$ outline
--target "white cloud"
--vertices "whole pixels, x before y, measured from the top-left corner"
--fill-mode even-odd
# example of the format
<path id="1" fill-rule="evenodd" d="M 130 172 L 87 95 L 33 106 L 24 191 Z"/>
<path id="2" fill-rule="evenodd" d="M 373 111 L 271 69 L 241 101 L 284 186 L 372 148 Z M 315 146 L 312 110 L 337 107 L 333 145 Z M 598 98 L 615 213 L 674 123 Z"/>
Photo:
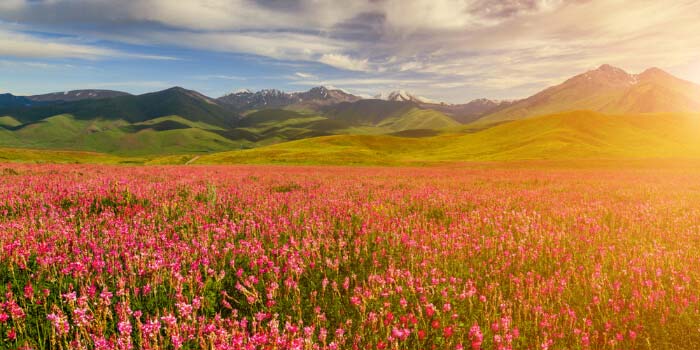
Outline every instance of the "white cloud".
<path id="1" fill-rule="evenodd" d="M 37 58 L 70 58 L 93 59 L 100 57 L 111 56 L 115 56 L 119 52 L 94 46 L 62 42 L 58 42 L 55 40 L 48 40 L 9 31 L 0 30 L 0 55 L 10 57 Z"/>
<path id="2" fill-rule="evenodd" d="M 26 34 L 0 29 L 0 56 L 10 57 L 31 58 L 71 58 L 86 59 L 90 60 L 102 58 L 112 58 L 116 57 L 149 59 L 170 60 L 175 58 L 163 56 L 134 54 L 97 46 L 71 42 L 65 39 L 51 39 L 41 38 Z"/>
<path id="3" fill-rule="evenodd" d="M 312 79 L 317 78 L 315 75 L 307 73 L 301 72 L 296 72 L 295 75 L 297 77 L 307 79 Z"/>
<path id="4" fill-rule="evenodd" d="M 324 54 L 320 57 L 318 61 L 324 64 L 337 68 L 353 71 L 369 71 L 369 64 L 367 59 L 356 59 L 346 55 L 340 54 L 331 53 L 329 54 Z"/>

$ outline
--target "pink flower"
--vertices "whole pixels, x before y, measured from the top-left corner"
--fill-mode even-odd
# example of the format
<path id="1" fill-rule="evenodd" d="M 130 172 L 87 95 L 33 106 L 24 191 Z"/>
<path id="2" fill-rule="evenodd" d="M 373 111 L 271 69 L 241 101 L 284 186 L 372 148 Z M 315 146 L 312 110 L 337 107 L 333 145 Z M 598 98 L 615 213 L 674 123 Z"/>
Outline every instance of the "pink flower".
<path id="1" fill-rule="evenodd" d="M 30 282 L 24 287 L 23 291 L 24 293 L 24 297 L 27 299 L 32 299 L 34 295 L 34 290 Z"/>
<path id="2" fill-rule="evenodd" d="M 480 350 L 483 342 L 483 335 L 478 324 L 475 323 L 470 329 L 468 336 L 471 343 L 472 350 Z"/>
<path id="3" fill-rule="evenodd" d="M 16 340 L 16 336 L 17 336 L 16 332 L 14 328 L 7 330 L 7 336 L 8 340 L 12 341 Z"/>
<path id="4" fill-rule="evenodd" d="M 443 331 L 444 336 L 447 338 L 451 337 L 453 334 L 453 330 L 452 326 L 448 326 L 444 328 Z"/>
<path id="5" fill-rule="evenodd" d="M 117 326 L 119 333 L 123 335 L 127 335 L 131 334 L 132 330 L 132 327 L 130 322 L 128 321 L 122 321 L 124 322 L 119 322 Z"/>

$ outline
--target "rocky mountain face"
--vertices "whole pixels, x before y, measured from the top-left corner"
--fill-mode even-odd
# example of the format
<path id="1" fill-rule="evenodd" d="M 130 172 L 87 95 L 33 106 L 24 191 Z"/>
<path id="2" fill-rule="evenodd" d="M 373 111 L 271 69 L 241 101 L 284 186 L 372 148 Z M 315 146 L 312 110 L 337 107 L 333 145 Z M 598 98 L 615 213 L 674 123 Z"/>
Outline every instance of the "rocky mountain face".
<path id="1" fill-rule="evenodd" d="M 312 106 L 329 105 L 344 102 L 352 102 L 360 100 L 361 97 L 350 94 L 341 90 L 321 86 L 315 87 L 307 91 L 290 93 L 275 89 L 267 89 L 254 92 L 247 90 L 238 91 L 221 97 L 217 99 L 219 102 L 239 110 L 282 108 L 294 105 L 305 106 Z"/>

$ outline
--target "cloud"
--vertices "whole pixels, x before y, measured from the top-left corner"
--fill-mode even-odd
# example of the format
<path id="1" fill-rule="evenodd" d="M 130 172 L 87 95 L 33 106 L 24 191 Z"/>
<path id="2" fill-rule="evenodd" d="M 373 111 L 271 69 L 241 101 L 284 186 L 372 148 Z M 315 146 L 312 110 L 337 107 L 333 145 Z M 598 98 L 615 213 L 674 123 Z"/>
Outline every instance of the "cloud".
<path id="1" fill-rule="evenodd" d="M 145 55 L 125 52 L 97 46 L 70 42 L 69 40 L 56 38 L 50 39 L 42 38 L 22 33 L 0 29 L 0 56 L 8 57 L 29 58 L 74 58 L 92 60 L 102 58 L 112 58 L 116 57 L 165 60 L 171 60 L 176 59 L 171 57 L 152 55 Z"/>
<path id="2" fill-rule="evenodd" d="M 11 57 L 34 58 L 70 58 L 93 59 L 101 57 L 118 55 L 116 51 L 94 46 L 62 42 L 38 38 L 32 36 L 4 30 L 0 30 L 0 56 Z"/>
<path id="3" fill-rule="evenodd" d="M 416 92 L 426 95 L 442 94 L 452 101 L 491 94 L 501 97 L 522 97 L 579 72 L 608 62 L 632 71 L 639 71 L 649 66 L 698 74 L 693 68 L 700 59 L 700 21 L 696 20 L 700 9 L 699 1 L 605 0 L 384 0 L 349 1 L 315 0 L 198 0 L 182 1 L 160 0 L 52 0 L 48 1 L 4 0 L 0 5 L 0 24 L 15 23 L 12 31 L 0 31 L 0 55 L 14 57 L 46 57 L 98 59 L 112 57 L 163 59 L 168 58 L 114 50 L 98 43 L 106 41 L 135 45 L 222 52 L 265 57 L 274 62 L 288 64 L 286 77 L 308 81 L 335 81 L 333 85 L 343 86 L 343 81 L 368 89 L 381 87 L 379 82 L 423 89 L 434 89 L 434 93 Z M 73 39 L 48 39 L 19 32 L 31 30 L 70 35 Z M 314 71 L 314 77 L 301 76 L 303 70 Z M 337 68 L 329 71 L 325 66 Z"/>
<path id="4" fill-rule="evenodd" d="M 354 71 L 369 71 L 369 64 L 367 59 L 356 59 L 346 55 L 340 54 L 336 54 L 332 53 L 330 54 L 324 54 L 319 58 L 319 62 L 334 67 L 347 70 Z"/>
<path id="5" fill-rule="evenodd" d="M 307 79 L 312 79 L 317 78 L 315 75 L 307 73 L 301 72 L 296 72 L 294 75 L 297 77 Z"/>

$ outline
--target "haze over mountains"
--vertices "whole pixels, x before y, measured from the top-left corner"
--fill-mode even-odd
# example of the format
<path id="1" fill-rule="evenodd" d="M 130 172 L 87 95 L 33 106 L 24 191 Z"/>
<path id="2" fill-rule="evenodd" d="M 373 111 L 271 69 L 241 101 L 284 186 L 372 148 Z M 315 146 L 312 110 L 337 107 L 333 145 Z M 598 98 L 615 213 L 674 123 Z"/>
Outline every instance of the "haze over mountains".
<path id="1" fill-rule="evenodd" d="M 583 73 L 522 100 L 506 101 L 479 99 L 462 104 L 438 103 L 400 90 L 369 99 L 354 95 L 339 89 L 320 86 L 301 92 L 287 92 L 271 89 L 254 92 L 247 90 L 239 91 L 217 98 L 211 98 L 195 91 L 177 87 L 157 92 L 140 95 L 108 90 L 79 90 L 32 96 L 0 95 L 0 146 L 80 150 L 129 155 L 204 153 L 265 146 L 293 140 L 334 135 L 390 135 L 411 139 L 476 132 L 505 122 L 570 111 L 583 110 L 616 115 L 628 115 L 646 113 L 700 113 L 700 86 L 673 76 L 657 68 L 649 69 L 639 74 L 632 74 L 606 64 L 596 69 Z M 553 124 L 541 123 L 540 128 L 549 127 Z M 583 113 L 580 118 L 591 116 Z"/>
<path id="2" fill-rule="evenodd" d="M 621 69 L 608 65 L 602 65 L 597 69 L 576 76 L 559 85 L 548 88 L 532 96 L 514 103 L 510 106 L 494 112 L 482 119 L 483 122 L 494 122 L 506 120 L 515 120 L 538 115 L 549 114 L 569 110 L 589 110 L 607 113 L 621 114 L 626 113 L 683 112 L 700 112 L 700 86 L 673 76 L 658 68 L 651 68 L 639 74 L 630 74 Z"/>

